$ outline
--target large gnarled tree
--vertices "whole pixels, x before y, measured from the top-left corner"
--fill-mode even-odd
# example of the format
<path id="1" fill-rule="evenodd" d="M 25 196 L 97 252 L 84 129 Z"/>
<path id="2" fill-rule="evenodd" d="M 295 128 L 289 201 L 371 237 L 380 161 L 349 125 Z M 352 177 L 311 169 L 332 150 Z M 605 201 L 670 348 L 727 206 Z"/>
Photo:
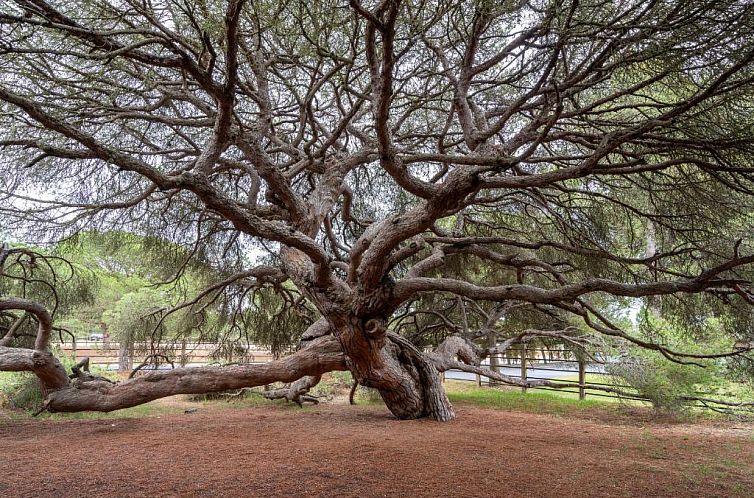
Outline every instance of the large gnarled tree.
<path id="1" fill-rule="evenodd" d="M 0 297 L 0 310 L 25 310 L 38 318 L 39 330 L 34 350 L 0 346 L 0 370 L 33 370 L 45 385 L 49 411 L 114 410 L 166 396 L 290 381 L 294 398 L 331 370 L 350 370 L 359 383 L 378 389 L 390 410 L 400 418 L 452 419 L 454 413 L 438 381 L 437 370 L 478 363 L 478 350 L 455 335 L 429 355 L 387 326 L 397 316 L 415 313 L 421 297 L 432 294 L 499 303 L 498 310 L 521 304 L 552 314 L 576 316 L 594 331 L 659 351 L 673 361 L 689 356 L 620 330 L 593 298 L 702 295 L 738 306 L 754 302 L 749 285 L 754 246 L 749 230 L 754 167 L 751 108 L 754 73 L 754 6 L 745 1 L 475 1 L 283 2 L 155 0 L 11 0 L 0 6 L 0 170 L 2 177 L 0 220 L 28 240 L 63 236 L 89 226 L 158 233 L 234 270 L 203 296 L 235 286 L 292 285 L 322 316 L 303 334 L 306 346 L 284 359 L 264 365 L 175 369 L 114 384 L 82 373 L 72 382 L 49 352 L 50 314 L 35 302 Z M 244 253 L 261 246 L 274 254 L 275 265 L 249 267 Z M 646 248 L 651 226 L 652 250 Z"/>

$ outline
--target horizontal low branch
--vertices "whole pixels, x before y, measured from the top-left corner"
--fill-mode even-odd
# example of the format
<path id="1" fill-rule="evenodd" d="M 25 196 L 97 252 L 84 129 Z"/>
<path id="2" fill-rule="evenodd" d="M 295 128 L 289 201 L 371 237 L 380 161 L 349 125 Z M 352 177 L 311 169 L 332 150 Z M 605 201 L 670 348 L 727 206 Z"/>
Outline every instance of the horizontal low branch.
<path id="1" fill-rule="evenodd" d="M 318 376 L 326 372 L 347 369 L 345 357 L 336 338 L 328 336 L 317 340 L 310 346 L 281 360 L 259 365 L 239 365 L 222 367 L 182 368 L 164 372 L 156 372 L 116 384 L 97 381 L 84 383 L 51 393 L 47 398 L 46 407 L 49 411 L 71 412 L 89 410 L 106 412 L 138 405 L 160 398 L 177 394 L 199 394 L 251 387 L 280 382 L 293 382 L 305 376 Z"/>
<path id="2" fill-rule="evenodd" d="M 431 292 L 447 292 L 472 299 L 495 301 L 519 300 L 531 303 L 550 304 L 561 302 L 571 302 L 583 295 L 596 292 L 605 292 L 616 296 L 641 297 L 679 293 L 699 293 L 712 288 L 732 288 L 745 282 L 738 278 L 726 278 L 717 276 L 741 266 L 754 263 L 754 256 L 735 258 L 703 272 L 694 278 L 682 279 L 672 281 L 632 284 L 601 278 L 588 279 L 578 283 L 562 285 L 556 288 L 548 289 L 530 285 L 518 284 L 483 287 L 461 280 L 449 278 L 409 277 L 398 281 L 394 288 L 394 305 L 397 306 L 420 293 Z"/>
<path id="3" fill-rule="evenodd" d="M 162 372 L 154 372 L 118 383 L 112 383 L 102 380 L 77 380 L 70 383 L 59 361 L 50 353 L 25 349 L 0 347 L 0 371 L 33 371 L 50 391 L 45 401 L 45 409 L 52 412 L 100 411 L 107 412 L 139 405 L 157 399 L 178 394 L 200 394 L 265 385 L 277 382 L 293 382 L 306 376 L 319 376 L 326 372 L 347 369 L 345 357 L 337 340 L 330 335 L 315 340 L 307 347 L 283 359 L 264 364 L 248 364 L 219 367 L 182 368 Z"/>

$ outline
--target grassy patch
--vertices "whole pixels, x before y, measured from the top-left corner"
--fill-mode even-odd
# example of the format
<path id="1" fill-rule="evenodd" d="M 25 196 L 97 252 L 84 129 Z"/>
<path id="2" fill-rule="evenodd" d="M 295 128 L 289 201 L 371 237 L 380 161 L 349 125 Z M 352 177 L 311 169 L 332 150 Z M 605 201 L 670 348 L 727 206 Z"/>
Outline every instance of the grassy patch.
<path id="1" fill-rule="evenodd" d="M 695 409 L 676 413 L 657 412 L 647 403 L 639 401 L 592 396 L 579 401 L 577 393 L 565 392 L 557 390 L 530 390 L 524 394 L 519 388 L 505 388 L 477 387 L 475 383 L 459 381 L 447 381 L 444 385 L 449 398 L 453 402 L 467 403 L 486 408 L 508 411 L 558 415 L 586 415 L 590 418 L 594 417 L 608 421 L 620 420 L 626 423 L 661 421 L 668 423 L 699 423 L 707 421 L 724 421 L 731 420 L 730 416 L 706 410 Z"/>
<path id="2" fill-rule="evenodd" d="M 274 407 L 283 410 L 289 410 L 306 411 L 315 405 L 305 404 L 301 407 L 294 403 L 288 402 L 284 399 L 269 400 L 260 395 L 251 393 L 241 397 L 231 399 L 227 401 L 219 400 L 214 400 L 203 402 L 203 406 L 214 408 L 221 408 L 240 409 L 264 407 Z"/>
<path id="3" fill-rule="evenodd" d="M 595 399 L 578 400 L 577 398 L 563 396 L 562 393 L 547 391 L 530 391 L 526 393 L 516 390 L 509 390 L 481 387 L 468 383 L 457 381 L 446 381 L 445 387 L 451 402 L 469 403 L 482 407 L 510 411 L 521 411 L 534 413 L 555 414 L 563 414 L 609 406 L 605 402 Z"/>
<path id="4" fill-rule="evenodd" d="M 115 411 L 109 413 L 99 412 L 51 413 L 43 413 L 36 417 L 40 419 L 61 420 L 95 419 L 138 418 L 182 413 L 183 409 L 179 407 L 171 406 L 158 403 L 149 403 Z"/>
<path id="5" fill-rule="evenodd" d="M 8 410 L 3 410 L 0 416 L 0 425 L 3 421 L 8 422 L 28 420 L 38 420 L 55 421 L 78 420 L 115 419 L 126 418 L 141 418 L 175 414 L 182 413 L 184 408 L 165 404 L 157 401 L 129 408 L 114 411 L 109 413 L 99 412 L 51 413 L 44 412 L 34 418 L 30 411 L 18 409 Z"/>
<path id="6" fill-rule="evenodd" d="M 605 403 L 620 403 L 635 406 L 647 406 L 648 402 L 617 397 L 616 395 L 602 391 L 593 389 L 585 389 L 587 400 L 590 397 L 599 399 Z M 587 373 L 585 377 L 585 383 L 590 384 L 604 385 L 612 388 L 615 382 L 615 378 L 607 374 L 603 374 Z M 578 398 L 578 388 L 568 388 L 560 390 L 553 390 L 552 393 L 563 397 Z M 578 383 L 578 374 L 573 374 L 553 379 L 553 381 L 562 381 Z M 617 388 L 629 392 L 633 392 L 633 389 L 624 387 Z"/>

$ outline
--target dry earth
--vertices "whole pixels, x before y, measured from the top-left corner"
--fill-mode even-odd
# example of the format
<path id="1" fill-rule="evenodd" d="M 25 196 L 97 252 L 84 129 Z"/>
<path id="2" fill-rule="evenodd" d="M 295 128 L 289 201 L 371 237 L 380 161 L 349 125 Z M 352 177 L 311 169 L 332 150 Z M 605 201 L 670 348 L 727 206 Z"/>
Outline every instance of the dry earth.
<path id="1" fill-rule="evenodd" d="M 319 496 L 370 497 L 390 496 L 571 497 L 671 497 L 754 496 L 754 432 L 750 424 L 653 424 L 642 427 L 619 420 L 589 419 L 488 410 L 465 405 L 457 406 L 458 420 L 443 424 L 427 421 L 395 421 L 383 407 L 326 405 L 300 411 L 274 407 L 227 409 L 214 405 L 193 413 L 140 418 L 54 421 L 0 421 L 0 496 Z"/>

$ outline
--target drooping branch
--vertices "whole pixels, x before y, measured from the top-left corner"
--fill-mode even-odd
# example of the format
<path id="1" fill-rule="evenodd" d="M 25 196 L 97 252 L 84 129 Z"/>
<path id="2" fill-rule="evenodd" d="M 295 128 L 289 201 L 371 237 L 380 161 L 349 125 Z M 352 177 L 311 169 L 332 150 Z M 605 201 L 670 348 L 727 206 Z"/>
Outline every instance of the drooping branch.
<path id="1" fill-rule="evenodd" d="M 178 174 L 164 174 L 145 162 L 112 148 L 102 144 L 91 135 L 52 116 L 34 102 L 0 87 L 0 99 L 13 104 L 26 112 L 32 118 L 49 129 L 78 142 L 93 152 L 100 160 L 114 165 L 121 169 L 134 172 L 145 177 L 163 189 L 184 189 L 194 193 L 208 206 L 230 221 L 242 232 L 272 240 L 276 240 L 296 248 L 317 264 L 318 268 L 329 268 L 330 258 L 314 240 L 285 223 L 268 220 L 246 210 L 244 206 L 229 199 L 217 189 L 212 186 L 204 176 L 193 175 L 185 171 Z"/>
<path id="2" fill-rule="evenodd" d="M 743 355 L 754 348 L 750 346 L 740 347 L 735 347 L 730 351 L 715 353 L 693 353 L 674 350 L 664 345 L 630 335 L 617 326 L 594 307 L 582 299 L 577 299 L 576 304 L 558 303 L 556 306 L 581 317 L 590 328 L 606 336 L 618 337 L 641 348 L 658 352 L 670 361 L 681 364 L 690 364 L 703 367 L 704 365 L 689 360 L 710 359 L 716 359 Z"/>
<path id="3" fill-rule="evenodd" d="M 35 343 L 35 349 L 41 351 L 47 351 L 52 330 L 52 317 L 46 308 L 42 305 L 36 302 L 27 299 L 0 297 L 0 310 L 22 310 L 27 312 L 34 316 L 38 323 L 38 331 Z"/>
<path id="4" fill-rule="evenodd" d="M 235 273 L 218 282 L 211 284 L 200 291 L 191 299 L 172 307 L 161 314 L 159 319 L 152 329 L 157 330 L 167 317 L 174 313 L 186 308 L 191 308 L 213 294 L 218 294 L 231 285 L 240 284 L 248 285 L 251 287 L 260 287 L 265 283 L 272 282 L 279 283 L 284 279 L 285 275 L 281 270 L 270 266 L 257 266 L 257 267 Z"/>
<path id="5" fill-rule="evenodd" d="M 473 299 L 496 301 L 516 300 L 542 304 L 550 304 L 560 302 L 571 302 L 583 295 L 598 292 L 603 292 L 618 296 L 639 297 L 680 293 L 698 293 L 721 287 L 730 287 L 749 282 L 738 277 L 726 277 L 722 275 L 726 272 L 754 262 L 754 255 L 732 259 L 707 270 L 692 278 L 661 282 L 651 282 L 634 284 L 599 278 L 589 279 L 579 283 L 569 284 L 550 289 L 518 284 L 484 287 L 460 280 L 447 278 L 431 278 L 423 277 L 405 278 L 395 284 L 394 301 L 397 305 L 423 292 L 447 292 Z"/>
<path id="6" fill-rule="evenodd" d="M 134 368 L 129 375 L 128 378 L 131 379 L 137 376 L 141 370 L 151 365 L 159 365 L 160 360 L 162 360 L 167 364 L 169 364 L 174 370 L 175 366 L 174 363 L 167 355 L 161 354 L 150 354 L 145 357 L 143 362 Z"/>
<path id="7" fill-rule="evenodd" d="M 449 370 L 457 370 L 482 376 L 502 383 L 506 385 L 516 387 L 535 388 L 542 387 L 556 389 L 567 389 L 580 388 L 609 393 L 628 399 L 642 399 L 638 393 L 619 388 L 600 384 L 582 383 L 571 381 L 557 381 L 541 379 L 523 379 L 506 375 L 476 364 L 456 360 L 446 355 L 439 355 L 431 354 L 429 355 L 437 369 L 442 372 Z M 749 410 L 754 410 L 754 402 L 747 401 L 735 402 L 698 396 L 681 396 L 682 400 L 686 402 L 696 401 L 714 407 L 737 408 Z"/>

